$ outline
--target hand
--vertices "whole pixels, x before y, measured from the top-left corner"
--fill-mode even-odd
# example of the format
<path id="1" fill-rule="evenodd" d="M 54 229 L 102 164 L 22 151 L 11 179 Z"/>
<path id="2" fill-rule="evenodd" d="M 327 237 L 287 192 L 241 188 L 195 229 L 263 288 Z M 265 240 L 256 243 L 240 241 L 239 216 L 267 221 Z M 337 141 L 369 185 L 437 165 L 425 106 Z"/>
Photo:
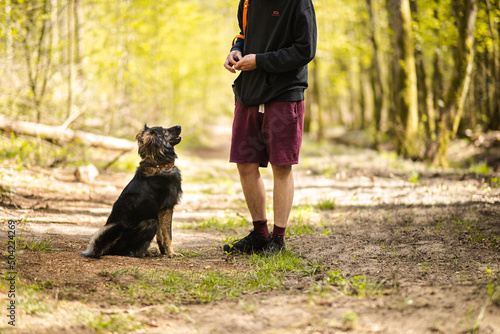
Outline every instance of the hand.
<path id="1" fill-rule="evenodd" d="M 224 66 L 226 69 L 232 73 L 236 73 L 235 69 L 232 67 L 237 64 L 240 59 L 242 59 L 242 55 L 240 51 L 233 51 L 231 52 L 230 52 L 225 61 Z"/>
<path id="2" fill-rule="evenodd" d="M 256 61 L 256 55 L 254 54 L 250 54 L 245 56 L 238 61 L 234 67 L 234 69 L 242 71 L 251 71 L 256 69 L 257 68 Z"/>

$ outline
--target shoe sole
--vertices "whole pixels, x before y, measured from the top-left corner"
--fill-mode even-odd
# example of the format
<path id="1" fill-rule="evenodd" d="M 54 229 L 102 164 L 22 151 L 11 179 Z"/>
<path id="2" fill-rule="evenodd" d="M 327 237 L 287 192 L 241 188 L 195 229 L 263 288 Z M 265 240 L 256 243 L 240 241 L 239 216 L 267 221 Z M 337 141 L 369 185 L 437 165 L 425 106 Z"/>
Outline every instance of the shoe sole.
<path id="1" fill-rule="evenodd" d="M 262 249 L 258 250 L 253 250 L 246 251 L 238 249 L 231 245 L 225 244 L 223 246 L 223 251 L 228 254 L 233 254 L 231 253 L 237 252 L 243 254 L 256 254 L 260 253 L 264 250 L 264 246 Z"/>

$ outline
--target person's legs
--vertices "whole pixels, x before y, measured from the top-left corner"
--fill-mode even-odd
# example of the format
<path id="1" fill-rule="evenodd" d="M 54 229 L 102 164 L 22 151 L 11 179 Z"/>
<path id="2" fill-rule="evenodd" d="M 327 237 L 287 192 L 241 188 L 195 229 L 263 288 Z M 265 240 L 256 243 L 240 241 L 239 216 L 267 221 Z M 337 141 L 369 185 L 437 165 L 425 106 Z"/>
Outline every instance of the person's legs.
<path id="1" fill-rule="evenodd" d="M 245 199 L 253 221 L 262 221 L 266 220 L 266 195 L 263 181 L 259 169 L 259 163 L 237 163 L 238 170 L 241 184 Z"/>
<path id="2" fill-rule="evenodd" d="M 247 253 L 259 252 L 263 250 L 270 254 L 283 249 L 284 245 L 284 235 L 292 206 L 294 194 L 294 181 L 292 171 L 292 165 L 297 164 L 301 145 L 304 113 L 304 101 L 296 102 L 278 102 L 266 104 L 263 114 L 258 106 L 248 107 L 240 103 L 236 103 L 231 146 L 230 161 L 237 163 L 241 183 L 246 203 L 252 217 L 254 229 L 248 236 L 233 243 L 224 245 L 223 249 L 229 253 L 235 250 Z M 266 216 L 266 194 L 263 181 L 258 168 L 267 166 L 268 162 L 272 164 L 274 181 L 273 193 L 274 221 L 273 237 L 269 239 L 269 233 Z"/>
<path id="3" fill-rule="evenodd" d="M 283 166 L 277 165 L 272 165 L 274 181 L 273 196 L 274 224 L 272 235 L 263 251 L 265 255 L 271 255 L 284 249 L 285 245 L 284 238 L 287 225 L 293 202 L 294 192 L 294 182 L 292 170 L 292 165 L 287 165 Z"/>
<path id="4" fill-rule="evenodd" d="M 259 169 L 259 163 L 237 163 L 237 166 L 245 199 L 253 221 L 253 229 L 248 236 L 233 243 L 226 244 L 222 247 L 227 253 L 231 253 L 236 250 L 240 252 L 251 253 L 260 252 L 267 244 L 269 240 L 269 232 L 267 224 L 266 211 L 266 195 L 263 181 Z"/>
<path id="5" fill-rule="evenodd" d="M 286 228 L 292 206 L 294 194 L 294 180 L 292 170 L 292 166 L 280 166 L 272 165 L 274 181 L 273 196 L 274 222 L 275 226 L 282 228 Z"/>

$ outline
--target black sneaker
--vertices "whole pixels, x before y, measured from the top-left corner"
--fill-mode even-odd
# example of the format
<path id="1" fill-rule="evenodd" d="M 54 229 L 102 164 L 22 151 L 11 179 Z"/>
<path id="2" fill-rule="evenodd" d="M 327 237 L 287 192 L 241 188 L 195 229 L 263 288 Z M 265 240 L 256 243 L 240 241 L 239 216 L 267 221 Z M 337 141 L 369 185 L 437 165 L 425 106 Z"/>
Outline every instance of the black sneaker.
<path id="1" fill-rule="evenodd" d="M 224 244 L 223 249 L 226 253 L 233 253 L 234 251 L 238 251 L 244 253 L 252 254 L 253 253 L 257 253 L 263 250 L 269 242 L 270 239 L 266 239 L 260 236 L 253 230 L 252 230 L 249 235 L 245 237 L 230 244 Z"/>
<path id="2" fill-rule="evenodd" d="M 285 244 L 283 240 L 283 238 L 274 238 L 270 237 L 269 241 L 263 250 L 263 255 L 268 256 L 278 253 L 285 250 Z"/>

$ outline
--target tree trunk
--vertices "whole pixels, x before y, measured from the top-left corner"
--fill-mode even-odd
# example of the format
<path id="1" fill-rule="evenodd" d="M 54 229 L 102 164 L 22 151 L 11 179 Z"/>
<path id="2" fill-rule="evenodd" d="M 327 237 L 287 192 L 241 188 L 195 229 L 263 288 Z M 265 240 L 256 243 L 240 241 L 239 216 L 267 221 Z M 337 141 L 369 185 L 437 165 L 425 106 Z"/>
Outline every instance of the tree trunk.
<path id="1" fill-rule="evenodd" d="M 377 27 L 373 8 L 372 4 L 372 0 L 366 0 L 371 25 L 370 30 L 370 39 L 372 43 L 373 53 L 370 74 L 370 81 L 373 93 L 374 118 L 375 132 L 375 146 L 378 148 L 381 142 L 382 132 L 381 128 L 382 124 L 382 112 L 384 97 L 384 93 L 380 63 L 379 58 L 379 48 L 375 33 Z"/>
<path id="2" fill-rule="evenodd" d="M 474 34 L 478 8 L 478 0 L 461 0 L 459 4 L 459 11 L 457 16 L 458 28 L 458 39 L 453 75 L 450 86 L 447 92 L 445 106 L 439 126 L 438 145 L 437 155 L 434 158 L 434 162 L 440 165 L 448 166 L 447 153 L 448 153 L 449 141 L 455 137 L 463 114 L 465 102 L 469 90 L 474 62 L 475 51 L 474 46 Z"/>
<path id="3" fill-rule="evenodd" d="M 432 105 L 431 107 L 428 102 L 429 96 L 429 92 L 427 84 L 427 76 L 425 68 L 424 59 L 424 55 L 422 51 L 422 46 L 418 47 L 414 47 L 414 54 L 417 78 L 418 98 L 418 114 L 425 118 L 425 126 L 426 138 L 431 138 L 433 135 L 433 127 L 431 123 L 434 118 Z M 416 1 L 411 1 L 410 4 L 411 12 L 416 16 L 418 12 L 418 9 Z"/>
<path id="4" fill-rule="evenodd" d="M 11 12 L 12 9 L 11 4 L 11 0 L 6 0 L 5 7 L 5 26 L 6 32 L 5 30 L 6 38 L 6 55 L 7 61 L 6 68 L 11 68 L 11 62 L 13 58 L 13 42 L 12 33 Z"/>
<path id="5" fill-rule="evenodd" d="M 50 10 L 51 33 L 51 38 L 50 36 L 52 54 L 51 58 L 53 63 L 58 64 L 59 62 L 59 37 L 58 10 L 59 6 L 57 0 L 50 0 L 50 6 L 51 12 Z"/>
<path id="6" fill-rule="evenodd" d="M 362 61 L 360 59 L 360 63 L 359 80 L 359 101 L 360 117 L 359 128 L 361 129 L 365 129 L 369 119 L 368 114 L 367 106 L 367 102 L 365 98 L 365 93 L 364 89 L 365 85 L 365 75 L 363 70 L 361 64 Z"/>
<path id="7" fill-rule="evenodd" d="M 386 3 L 387 10 L 389 14 L 389 24 L 392 34 L 392 45 L 391 64 L 389 80 L 390 92 L 389 115 L 389 120 L 391 124 L 391 131 L 394 132 L 400 148 L 399 151 L 402 151 L 402 138 L 404 130 L 400 127 L 401 121 L 401 111 L 404 106 L 401 93 L 404 82 L 403 72 L 401 67 L 402 51 L 401 42 L 403 38 L 402 20 L 400 8 L 401 5 L 400 0 L 387 0 Z"/>
<path id="8" fill-rule="evenodd" d="M 395 131 L 400 147 L 400 152 L 406 156 L 414 158 L 419 156 L 418 147 L 418 128 L 419 124 L 418 107 L 417 80 L 415 62 L 410 4 L 409 0 L 388 0 L 387 5 L 390 15 L 390 24 L 393 35 L 393 69 L 392 96 L 392 112 L 398 112 Z"/>
<path id="9" fill-rule="evenodd" d="M 323 111 L 321 103 L 321 95 L 319 89 L 319 78 L 318 71 L 319 63 L 318 58 L 314 58 L 312 62 L 312 85 L 311 89 L 312 99 L 312 106 L 314 106 L 315 112 L 317 116 L 318 127 L 317 138 L 319 142 L 324 140 L 324 122 Z"/>
<path id="10" fill-rule="evenodd" d="M 82 60 L 84 52 L 84 45 L 82 41 L 83 31 L 83 12 L 81 4 L 81 0 L 74 0 L 74 6 L 73 10 L 74 24 L 73 31 L 74 29 L 74 61 L 76 69 L 76 75 L 79 80 L 83 80 L 84 72 L 83 74 Z"/>
<path id="11" fill-rule="evenodd" d="M 428 128 L 430 136 L 427 138 L 426 145 L 426 150 L 424 159 L 431 161 L 437 154 L 438 147 L 437 136 L 437 128 L 442 116 L 442 108 L 444 107 L 443 96 L 443 87 L 444 85 L 442 71 L 443 62 L 442 57 L 442 53 L 439 48 L 439 46 L 436 46 L 433 56 L 433 71 L 431 87 L 431 93 L 428 98 L 427 102 L 428 106 L 427 108 L 428 112 Z M 433 31 L 436 37 L 440 35 L 441 33 L 439 29 L 435 28 Z M 439 13 L 437 9 L 434 9 L 434 18 L 439 19 Z M 439 7 L 440 0 L 435 0 L 436 8 L 440 8 Z"/>
<path id="12" fill-rule="evenodd" d="M 67 142 L 71 142 L 76 141 L 85 145 L 105 148 L 106 149 L 122 151 L 127 151 L 137 148 L 135 142 L 118 138 L 98 135 L 80 131 L 73 131 L 73 130 L 57 126 L 51 126 L 37 123 L 17 121 L 7 120 L 4 115 L 0 115 L 0 129 L 5 131 L 18 133 L 54 141 Z"/>
<path id="13" fill-rule="evenodd" d="M 66 118 L 71 117 L 74 100 L 73 88 L 74 84 L 74 54 L 73 50 L 74 46 L 74 41 L 73 18 L 73 12 L 74 0 L 68 0 L 67 9 L 67 66 L 67 93 Z"/>
<path id="14" fill-rule="evenodd" d="M 308 134 L 311 132 L 312 112 L 312 95 L 310 91 L 310 89 L 309 89 L 304 93 L 306 94 L 305 101 L 305 109 L 306 111 L 304 115 L 304 121 L 303 132 Z"/>
<path id="15" fill-rule="evenodd" d="M 419 157 L 418 146 L 417 147 L 418 139 L 419 116 L 418 111 L 418 100 L 417 79 L 415 57 L 415 50 L 413 40 L 412 22 L 410 4 L 410 0 L 401 0 L 401 12 L 403 20 L 404 39 L 403 40 L 404 67 L 405 77 L 404 93 L 405 108 L 407 112 L 405 126 L 405 141 L 406 155 L 410 157 Z"/>
<path id="16" fill-rule="evenodd" d="M 491 95 L 492 99 L 491 104 L 491 113 L 489 116 L 490 121 L 489 122 L 488 129 L 496 129 L 500 128 L 500 53 L 500 23 L 495 23 L 494 20 L 495 14 L 490 14 L 496 12 L 499 8 L 492 8 L 491 0 L 485 0 L 486 2 L 488 21 L 489 34 L 493 41 L 492 45 L 491 76 L 493 81 L 492 86 L 493 92 Z M 500 1 L 497 0 L 497 7 L 500 7 Z"/>
<path id="17" fill-rule="evenodd" d="M 51 46 L 50 41 L 47 43 L 46 39 L 48 27 L 47 19 L 43 18 L 40 29 L 38 29 L 37 24 L 39 16 L 43 17 L 48 13 L 50 4 L 46 0 L 39 6 L 41 12 L 33 10 L 28 12 L 27 18 L 24 29 L 22 42 L 24 47 L 28 85 L 32 96 L 31 100 L 32 104 L 30 107 L 35 111 L 35 118 L 37 122 L 41 122 L 41 113 L 40 106 L 44 97 L 50 69 L 51 59 Z"/>

